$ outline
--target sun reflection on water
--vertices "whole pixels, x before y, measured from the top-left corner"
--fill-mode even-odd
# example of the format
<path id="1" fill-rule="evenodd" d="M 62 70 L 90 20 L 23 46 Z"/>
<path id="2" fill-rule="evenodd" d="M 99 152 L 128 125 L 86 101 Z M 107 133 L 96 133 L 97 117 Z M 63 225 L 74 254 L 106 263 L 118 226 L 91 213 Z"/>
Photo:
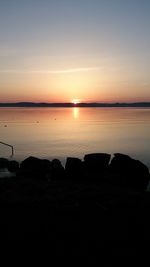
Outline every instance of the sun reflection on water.
<path id="1" fill-rule="evenodd" d="M 73 117 L 74 119 L 78 119 L 79 117 L 79 108 L 78 107 L 74 107 L 73 110 Z"/>

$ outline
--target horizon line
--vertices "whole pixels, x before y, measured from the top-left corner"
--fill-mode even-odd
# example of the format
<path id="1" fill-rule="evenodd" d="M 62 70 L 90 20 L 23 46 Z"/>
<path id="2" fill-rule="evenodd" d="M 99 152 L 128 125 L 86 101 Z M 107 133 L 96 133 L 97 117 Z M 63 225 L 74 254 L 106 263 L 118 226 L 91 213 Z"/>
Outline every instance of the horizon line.
<path id="1" fill-rule="evenodd" d="M 149 101 L 114 101 L 110 102 L 104 101 L 81 101 L 75 104 L 82 104 L 84 103 L 85 104 L 95 103 L 100 104 L 107 104 L 105 103 L 109 104 L 128 103 L 150 103 L 150 99 Z M 29 103 L 40 104 L 42 103 L 47 104 L 66 104 L 66 103 L 70 104 L 74 104 L 72 101 L 57 102 L 53 102 L 37 101 L 14 101 L 10 102 L 0 102 L 0 104 L 9 103 Z"/>
<path id="2" fill-rule="evenodd" d="M 133 106 L 145 107 L 150 107 L 150 101 L 144 102 L 146 101 L 130 102 L 92 102 L 82 102 L 78 103 L 68 102 L 35 102 L 22 101 L 18 102 L 0 102 L 0 107 L 120 107 Z"/>

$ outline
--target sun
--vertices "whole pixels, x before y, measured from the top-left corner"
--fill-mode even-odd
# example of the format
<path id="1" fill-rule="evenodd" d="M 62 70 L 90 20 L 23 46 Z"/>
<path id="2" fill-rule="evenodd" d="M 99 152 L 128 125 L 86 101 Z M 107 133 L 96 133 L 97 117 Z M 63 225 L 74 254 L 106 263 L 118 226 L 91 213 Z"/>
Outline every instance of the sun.
<path id="1" fill-rule="evenodd" d="M 71 102 L 75 105 L 79 104 L 80 102 L 80 100 L 78 99 L 73 99 Z"/>

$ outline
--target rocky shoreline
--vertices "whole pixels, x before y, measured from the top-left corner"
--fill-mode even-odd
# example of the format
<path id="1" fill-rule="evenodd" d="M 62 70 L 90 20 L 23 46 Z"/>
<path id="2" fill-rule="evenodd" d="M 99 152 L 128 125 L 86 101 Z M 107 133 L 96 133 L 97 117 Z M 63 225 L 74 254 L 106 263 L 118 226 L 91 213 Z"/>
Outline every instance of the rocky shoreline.
<path id="1" fill-rule="evenodd" d="M 144 164 L 138 160 L 131 158 L 130 156 L 119 153 L 115 153 L 113 158 L 111 160 L 111 155 L 106 153 L 94 153 L 85 155 L 83 160 L 78 158 L 68 157 L 64 168 L 62 164 L 59 159 L 53 159 L 52 161 L 45 159 L 41 159 L 31 156 L 27 158 L 20 163 L 14 160 L 9 160 L 5 158 L 0 158 L 0 171 L 4 170 L 10 173 L 17 181 L 23 179 L 39 181 L 70 181 L 86 182 L 88 181 L 92 183 L 95 182 L 111 184 L 137 191 L 141 192 L 146 190 L 150 179 L 150 175 L 148 167 Z"/>
<path id="2" fill-rule="evenodd" d="M 125 241 L 136 244 L 139 241 L 150 240 L 149 226 L 150 224 L 150 193 L 146 191 L 150 178 L 149 170 L 143 163 L 128 156 L 116 152 L 111 160 L 111 155 L 103 153 L 85 155 L 83 160 L 76 158 L 67 158 L 65 168 L 57 158 L 51 161 L 30 157 L 19 163 L 13 160 L 9 161 L 3 158 L 0 159 L 0 169 L 6 169 L 14 174 L 12 178 L 0 178 L 0 209 L 1 215 L 0 226 L 2 239 L 11 241 L 16 240 L 47 241 L 51 242 L 53 249 L 58 251 L 63 254 L 64 248 L 70 249 L 70 253 L 86 253 L 95 247 L 94 251 L 105 246 L 108 241 Z"/>

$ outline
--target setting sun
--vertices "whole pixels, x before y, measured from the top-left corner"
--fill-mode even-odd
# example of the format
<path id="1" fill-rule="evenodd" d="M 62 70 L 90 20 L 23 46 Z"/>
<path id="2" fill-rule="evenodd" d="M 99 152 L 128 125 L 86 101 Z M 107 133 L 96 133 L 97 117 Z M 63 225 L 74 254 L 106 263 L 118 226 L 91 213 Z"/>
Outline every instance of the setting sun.
<path id="1" fill-rule="evenodd" d="M 80 100 L 78 99 L 73 99 L 71 102 L 75 105 L 80 103 Z"/>

